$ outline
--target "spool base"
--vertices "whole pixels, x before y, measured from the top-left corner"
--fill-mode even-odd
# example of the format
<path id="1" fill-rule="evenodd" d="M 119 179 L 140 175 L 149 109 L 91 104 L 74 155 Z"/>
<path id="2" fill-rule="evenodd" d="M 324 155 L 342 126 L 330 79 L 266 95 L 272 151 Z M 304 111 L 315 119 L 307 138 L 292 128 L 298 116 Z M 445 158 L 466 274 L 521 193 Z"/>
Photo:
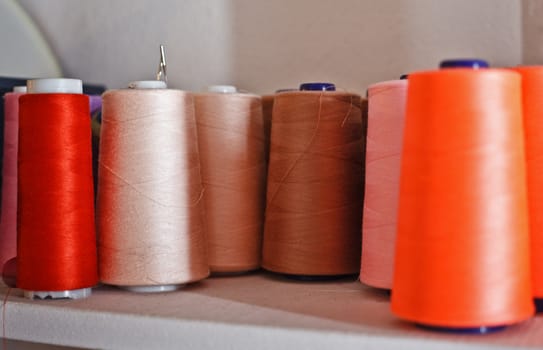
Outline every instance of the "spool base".
<path id="1" fill-rule="evenodd" d="M 183 284 L 173 284 L 169 285 L 160 285 L 138 286 L 120 286 L 118 287 L 132 292 L 141 293 L 155 293 L 170 292 L 175 291 L 183 287 L 185 285 Z"/>
<path id="2" fill-rule="evenodd" d="M 306 282 L 332 281 L 348 278 L 356 278 L 357 274 L 330 275 L 302 275 L 290 274 L 280 273 L 280 275 L 288 279 Z"/>
<path id="3" fill-rule="evenodd" d="M 363 283 L 361 283 L 371 288 L 377 293 L 383 293 L 381 294 L 386 295 L 389 297 L 391 297 L 392 293 L 392 290 L 387 288 L 383 288 L 371 286 Z"/>
<path id="4" fill-rule="evenodd" d="M 8 287 L 15 288 L 16 286 L 17 265 L 17 261 L 16 258 L 12 258 L 5 263 L 3 267 L 2 273 L 2 277 L 3 281 Z"/>
<path id="5" fill-rule="evenodd" d="M 24 290 L 24 297 L 31 299 L 81 299 L 89 297 L 92 293 L 92 288 L 84 288 L 80 289 L 61 291 L 30 291 Z"/>
<path id="6" fill-rule="evenodd" d="M 534 301 L 535 306 L 536 310 L 536 314 L 537 313 L 543 312 L 543 298 L 535 298 Z"/>
<path id="7" fill-rule="evenodd" d="M 374 283 L 368 282 L 361 279 L 360 277 L 359 282 L 362 284 L 376 290 L 385 292 L 389 295 L 391 295 L 392 291 L 390 287 L 385 287 L 379 286 Z"/>
<path id="8" fill-rule="evenodd" d="M 426 325 L 420 324 L 415 324 L 420 328 L 433 331 L 446 333 L 463 334 L 487 334 L 497 332 L 505 329 L 508 327 L 504 325 L 502 326 L 492 326 L 470 327 L 465 328 L 461 327 L 446 327 Z"/>
<path id="9" fill-rule="evenodd" d="M 245 275 L 253 273 L 258 271 L 259 269 L 257 268 L 255 269 L 250 269 L 239 271 L 215 271 L 211 270 L 211 277 L 231 277 Z"/>

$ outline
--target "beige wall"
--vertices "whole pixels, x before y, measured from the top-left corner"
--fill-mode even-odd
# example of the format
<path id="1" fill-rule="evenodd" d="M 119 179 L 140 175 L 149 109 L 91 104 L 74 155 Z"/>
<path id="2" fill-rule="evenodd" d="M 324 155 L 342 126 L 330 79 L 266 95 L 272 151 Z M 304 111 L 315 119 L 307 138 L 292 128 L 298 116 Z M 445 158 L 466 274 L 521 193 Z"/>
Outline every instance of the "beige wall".
<path id="1" fill-rule="evenodd" d="M 496 65 L 515 65 L 522 61 L 522 5 L 518 0 L 292 0 L 92 0 L 19 0 L 23 6 L 41 27 L 59 59 L 66 75 L 92 82 L 106 83 L 110 87 L 120 87 L 132 80 L 153 78 L 157 64 L 159 43 L 166 44 L 170 82 L 173 87 L 198 90 L 209 84 L 230 83 L 247 90 L 263 93 L 280 88 L 297 86 L 302 81 L 329 80 L 346 89 L 362 92 L 370 83 L 395 78 L 411 70 L 435 67 L 439 60 L 446 57 L 473 56 L 486 58 Z"/>
<path id="2" fill-rule="evenodd" d="M 543 20 L 542 22 L 543 14 L 543 1 L 539 0 L 524 0 L 522 8 L 522 17 L 523 58 L 523 62 L 526 64 L 543 64 Z"/>

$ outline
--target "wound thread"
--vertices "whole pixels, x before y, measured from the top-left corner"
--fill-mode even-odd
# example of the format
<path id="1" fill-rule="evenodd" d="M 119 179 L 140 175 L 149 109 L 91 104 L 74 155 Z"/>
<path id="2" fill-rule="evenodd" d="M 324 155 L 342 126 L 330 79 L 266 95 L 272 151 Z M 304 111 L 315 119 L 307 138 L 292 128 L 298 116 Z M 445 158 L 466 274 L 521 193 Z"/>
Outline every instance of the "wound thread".
<path id="1" fill-rule="evenodd" d="M 209 265 L 212 272 L 228 273 L 250 271 L 260 267 L 266 182 L 266 138 L 264 120 L 262 114 L 262 102 L 259 96 L 244 94 L 203 93 L 195 95 L 195 105 L 201 166 L 202 180 L 205 191 L 203 197 L 205 204 L 207 250 Z"/>
<path id="2" fill-rule="evenodd" d="M 137 291 L 159 291 L 172 290 L 180 285 L 205 278 L 209 275 L 204 237 L 202 189 L 193 96 L 183 91 L 163 89 L 124 89 L 107 91 L 104 95 L 100 144 L 98 204 L 99 252 L 100 278 L 102 282 L 128 288 Z"/>
<path id="3" fill-rule="evenodd" d="M 275 95 L 272 123 L 263 252 L 263 267 L 271 271 L 288 274 L 314 276 L 327 276 L 353 274 L 359 272 L 360 258 L 360 235 L 363 188 L 363 143 L 366 120 L 363 116 L 361 97 L 352 93 L 303 91 L 299 92 L 285 92 Z"/>
<path id="4" fill-rule="evenodd" d="M 363 283 L 377 288 L 392 289 L 395 242 L 396 238 L 401 156 L 406 96 L 408 84 L 406 80 L 396 80 L 377 83 L 368 88 L 368 101 L 369 105 L 365 171 L 366 169 L 363 217 L 362 242 L 362 255 L 360 275 L 360 279 Z"/>
<path id="5" fill-rule="evenodd" d="M 4 94 L 4 104 L 5 112 L 3 157 L 2 178 L 2 199 L 0 215 L 0 264 L 4 282 L 11 287 L 15 287 L 16 270 L 17 240 L 17 164 L 18 144 L 19 122 L 19 99 L 24 93 L 13 92 Z"/>
<path id="6" fill-rule="evenodd" d="M 398 317 L 428 326 L 452 328 L 484 328 L 508 325 L 528 319 L 533 313 L 530 270 L 525 161 L 521 107 L 521 79 L 518 73 L 496 69 L 470 70 L 466 68 L 412 73 L 409 78 L 401 172 L 398 223 L 391 309 Z"/>
<path id="7" fill-rule="evenodd" d="M 522 75 L 522 94 L 525 143 L 528 201 L 530 233 L 532 283 L 534 299 L 543 299 L 543 218 L 541 214 L 543 210 L 543 179 L 541 175 L 543 170 L 543 145 L 541 141 L 543 137 L 543 66 L 530 66 L 528 67 L 517 67 L 513 69 Z M 543 311 L 543 307 L 539 306 L 537 311 Z"/>
<path id="8" fill-rule="evenodd" d="M 91 149 L 91 135 L 89 119 L 89 98 L 83 94 L 60 93 L 31 93 L 20 97 L 19 147 L 18 160 L 18 236 L 17 287 L 29 291 L 67 291 L 92 287 L 97 283 L 96 241 L 94 219 Z"/>

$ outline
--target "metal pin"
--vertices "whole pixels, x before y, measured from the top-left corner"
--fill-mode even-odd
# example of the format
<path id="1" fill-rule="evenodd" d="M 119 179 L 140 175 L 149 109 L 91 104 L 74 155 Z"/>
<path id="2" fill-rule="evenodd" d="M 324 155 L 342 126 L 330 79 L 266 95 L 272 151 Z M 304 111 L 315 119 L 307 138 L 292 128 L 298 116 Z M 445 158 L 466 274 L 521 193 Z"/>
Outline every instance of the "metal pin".
<path id="1" fill-rule="evenodd" d="M 167 83 L 166 66 L 165 54 L 164 47 L 163 45 L 160 45 L 160 60 L 156 77 L 156 80 L 161 80 Z"/>

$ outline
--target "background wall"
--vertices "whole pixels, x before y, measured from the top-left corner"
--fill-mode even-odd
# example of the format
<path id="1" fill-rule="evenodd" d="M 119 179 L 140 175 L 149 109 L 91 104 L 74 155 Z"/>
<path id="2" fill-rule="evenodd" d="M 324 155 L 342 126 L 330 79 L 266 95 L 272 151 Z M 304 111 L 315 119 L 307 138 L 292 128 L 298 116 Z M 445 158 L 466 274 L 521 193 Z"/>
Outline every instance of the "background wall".
<path id="1" fill-rule="evenodd" d="M 543 34 L 543 23 L 541 19 L 543 16 L 543 1 L 537 0 L 524 0 L 522 3 L 522 15 L 523 53 L 523 63 L 528 64 L 543 64 L 543 43 L 541 39 Z"/>
<path id="2" fill-rule="evenodd" d="M 395 78 L 411 70 L 433 68 L 444 57 L 479 57 L 488 59 L 493 65 L 516 65 L 522 62 L 522 2 L 518 0 L 343 0 L 339 1 L 313 0 L 162 0 L 158 1 L 148 0 L 18 0 L 42 30 L 59 60 L 66 76 L 81 78 L 88 82 L 105 83 L 111 88 L 121 87 L 133 80 L 154 78 L 158 62 L 158 44 L 165 43 L 169 78 L 171 87 L 198 90 L 209 84 L 228 83 L 253 92 L 266 93 L 278 88 L 295 87 L 302 81 L 331 80 L 341 87 L 361 93 L 370 83 Z"/>

